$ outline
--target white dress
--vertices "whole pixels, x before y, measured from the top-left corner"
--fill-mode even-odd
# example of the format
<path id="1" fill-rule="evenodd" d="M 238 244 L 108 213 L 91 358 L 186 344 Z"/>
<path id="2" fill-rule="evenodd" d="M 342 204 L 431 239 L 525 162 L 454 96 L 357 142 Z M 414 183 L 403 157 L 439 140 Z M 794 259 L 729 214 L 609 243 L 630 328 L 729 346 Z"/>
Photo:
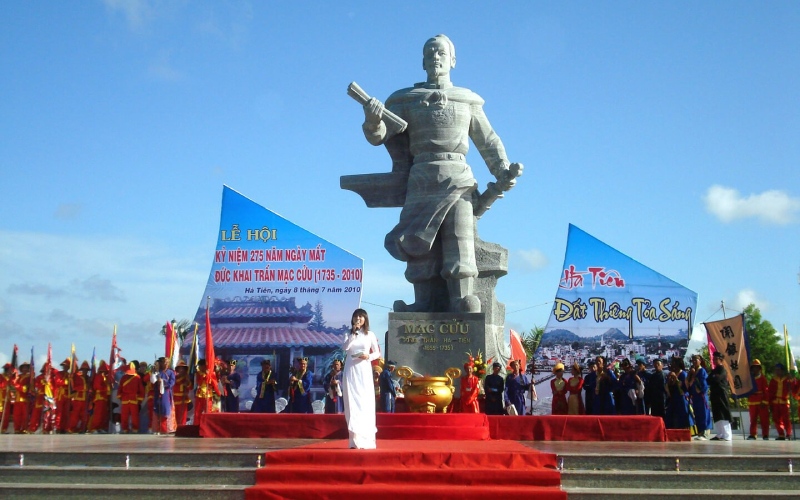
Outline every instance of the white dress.
<path id="1" fill-rule="evenodd" d="M 380 358 L 380 352 L 376 336 L 372 331 L 356 335 L 347 334 L 343 346 L 346 356 L 343 373 L 343 389 L 344 411 L 349 433 L 349 446 L 361 449 L 376 449 L 376 438 L 375 391 L 371 361 Z M 360 353 L 365 353 L 369 354 L 369 359 L 362 359 L 352 356 Z"/>

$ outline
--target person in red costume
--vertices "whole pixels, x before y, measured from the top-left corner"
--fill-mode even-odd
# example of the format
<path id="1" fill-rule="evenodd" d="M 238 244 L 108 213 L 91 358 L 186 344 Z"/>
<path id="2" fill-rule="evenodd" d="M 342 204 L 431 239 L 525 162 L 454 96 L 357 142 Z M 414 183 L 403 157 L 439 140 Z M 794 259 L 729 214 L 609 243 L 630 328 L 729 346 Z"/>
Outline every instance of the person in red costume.
<path id="1" fill-rule="evenodd" d="M 552 372 L 556 375 L 550 382 L 552 394 L 552 415 L 564 415 L 568 414 L 567 394 L 568 393 L 566 381 L 563 379 L 564 371 L 564 364 L 559 362 L 554 367 Z"/>
<path id="2" fill-rule="evenodd" d="M 123 375 L 119 382 L 118 395 L 121 405 L 121 434 L 134 433 L 138 433 L 139 425 L 139 415 L 141 403 L 144 398 L 144 387 L 140 377 L 135 371 L 132 364 L 125 367 Z"/>
<path id="3" fill-rule="evenodd" d="M 1 432 L 4 433 L 7 431 L 13 410 L 11 395 L 12 391 L 11 392 L 12 383 L 16 375 L 13 365 L 10 363 L 6 363 L 3 367 L 3 372 L 0 376 L 0 413 L 2 416 L 2 427 Z"/>
<path id="4" fill-rule="evenodd" d="M 213 395 L 221 396 L 214 374 L 207 369 L 206 362 L 204 359 L 198 362 L 197 371 L 195 375 L 195 385 L 196 391 L 195 406 L 193 420 L 193 425 L 201 425 L 202 421 L 203 415 L 211 411 Z"/>
<path id="5" fill-rule="evenodd" d="M 178 425 L 186 425 L 187 419 L 188 407 L 190 400 L 190 392 L 194 386 L 188 374 L 188 365 L 182 360 L 177 363 L 175 370 L 176 374 L 176 378 L 173 395 L 174 399 L 176 423 Z"/>
<path id="6" fill-rule="evenodd" d="M 75 433 L 82 432 L 86 427 L 88 410 L 87 403 L 87 399 L 89 387 L 88 378 L 88 373 L 90 369 L 88 361 L 84 361 L 81 365 L 79 370 L 70 377 L 72 390 L 68 429 L 68 433 Z"/>
<path id="7" fill-rule="evenodd" d="M 585 414 L 584 404 L 581 395 L 584 381 L 582 377 L 582 368 L 576 361 L 571 368 L 571 377 L 567 382 L 567 390 L 569 394 L 567 404 L 568 402 L 568 415 L 581 415 Z"/>
<path id="8" fill-rule="evenodd" d="M 137 373 L 140 377 L 144 388 L 144 400 L 140 415 L 140 427 L 138 432 L 143 433 L 149 433 L 154 432 L 154 426 L 155 422 L 154 415 L 154 404 L 153 385 L 151 381 L 151 375 L 149 366 L 145 361 L 141 361 L 138 365 L 137 369 Z"/>
<path id="9" fill-rule="evenodd" d="M 41 424 L 44 434 L 52 434 L 54 427 L 54 413 L 52 409 L 53 403 L 53 389 L 52 380 L 47 379 L 48 365 L 46 364 L 40 369 L 40 374 L 35 378 L 34 385 L 36 395 L 28 429 L 31 434 L 37 432 Z M 51 379 L 53 374 L 51 369 Z"/>
<path id="10" fill-rule="evenodd" d="M 462 413 L 480 413 L 478 400 L 480 380 L 473 372 L 474 365 L 471 361 L 464 364 L 464 373 L 461 378 L 460 396 L 461 410 Z"/>
<path id="11" fill-rule="evenodd" d="M 770 417 L 770 399 L 768 382 L 762 371 L 762 366 L 760 360 L 754 359 L 750 366 L 751 375 L 755 378 L 755 391 L 748 396 L 748 407 L 750 418 L 750 427 L 748 440 L 756 440 L 757 426 L 760 420 L 763 440 L 767 440 L 769 435 Z"/>
<path id="12" fill-rule="evenodd" d="M 66 358 L 60 365 L 63 370 L 54 373 L 52 382 L 54 390 L 54 396 L 56 408 L 55 411 L 55 419 L 54 424 L 56 432 L 64 434 L 69 430 L 70 406 L 71 398 L 69 369 L 71 365 L 70 359 Z"/>
<path id="13" fill-rule="evenodd" d="M 93 412 L 87 429 L 88 433 L 107 432 L 109 424 L 109 411 L 112 381 L 109 375 L 108 365 L 102 360 L 96 373 L 91 381 L 92 391 L 94 395 L 93 400 Z"/>
<path id="14" fill-rule="evenodd" d="M 770 398 L 772 415 L 778 435 L 777 440 L 785 440 L 791 437 L 791 424 L 789 420 L 789 399 L 794 382 L 794 380 L 786 375 L 785 367 L 778 362 L 773 369 L 773 377 L 769 384 L 768 394 Z"/>
<path id="15" fill-rule="evenodd" d="M 15 401 L 13 407 L 14 434 L 20 434 L 27 433 L 27 429 L 29 424 L 29 410 L 31 393 L 30 368 L 30 364 L 26 362 L 19 366 L 20 373 L 12 383 L 12 390 L 16 395 Z"/>

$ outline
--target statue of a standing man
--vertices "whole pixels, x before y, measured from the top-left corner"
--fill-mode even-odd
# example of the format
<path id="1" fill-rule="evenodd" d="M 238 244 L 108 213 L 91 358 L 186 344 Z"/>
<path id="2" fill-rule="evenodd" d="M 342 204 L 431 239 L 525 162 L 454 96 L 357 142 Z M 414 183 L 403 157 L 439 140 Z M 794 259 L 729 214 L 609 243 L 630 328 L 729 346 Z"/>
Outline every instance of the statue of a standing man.
<path id="1" fill-rule="evenodd" d="M 478 273 L 475 251 L 475 214 L 479 215 L 487 207 L 479 208 L 477 182 L 465 160 L 471 138 L 492 174 L 498 179 L 498 193 L 511 188 L 522 169 L 521 164 L 510 164 L 500 138 L 496 135 L 482 109 L 483 101 L 475 92 L 452 85 L 449 74 L 456 62 L 454 45 L 446 35 L 437 35 L 426 42 L 423 48 L 423 68 L 427 74 L 427 81 L 393 93 L 384 104 L 374 98 L 364 104 L 365 119 L 363 130 L 368 141 L 374 145 L 386 144 L 397 165 L 397 158 L 405 156 L 410 167 L 405 200 L 397 226 L 386 236 L 385 247 L 395 259 L 407 262 L 406 279 L 414 285 L 415 302 L 409 305 L 397 300 L 394 305 L 395 312 L 481 312 L 481 303 L 472 290 Z M 391 111 L 407 122 L 407 129 L 401 133 L 381 120 L 385 110 Z"/>

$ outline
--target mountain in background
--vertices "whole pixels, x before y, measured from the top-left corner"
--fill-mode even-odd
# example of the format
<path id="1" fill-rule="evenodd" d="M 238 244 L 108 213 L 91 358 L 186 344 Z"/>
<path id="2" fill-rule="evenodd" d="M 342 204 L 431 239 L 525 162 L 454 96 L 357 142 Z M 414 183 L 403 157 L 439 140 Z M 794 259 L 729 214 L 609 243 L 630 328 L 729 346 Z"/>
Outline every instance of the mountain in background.
<path id="1" fill-rule="evenodd" d="M 602 334 L 591 337 L 582 337 L 567 329 L 555 329 L 544 333 L 540 345 L 571 344 L 575 342 L 581 343 L 594 342 L 600 342 L 601 338 L 606 342 L 614 341 L 621 342 L 627 342 L 629 339 L 628 334 L 617 328 L 610 328 Z M 676 342 L 687 339 L 685 332 L 681 331 L 676 335 L 662 335 L 661 340 L 666 343 L 671 342 Z M 658 336 L 636 336 L 635 334 L 634 339 L 640 342 L 654 340 Z"/>

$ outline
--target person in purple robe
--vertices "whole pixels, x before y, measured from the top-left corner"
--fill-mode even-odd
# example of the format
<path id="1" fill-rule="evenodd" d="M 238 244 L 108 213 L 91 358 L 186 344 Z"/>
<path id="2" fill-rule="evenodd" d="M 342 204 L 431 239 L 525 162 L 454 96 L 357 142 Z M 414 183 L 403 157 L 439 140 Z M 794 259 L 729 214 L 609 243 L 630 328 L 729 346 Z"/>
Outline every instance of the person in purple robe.
<path id="1" fill-rule="evenodd" d="M 275 387 L 277 383 L 275 376 L 271 368 L 271 360 L 265 359 L 261 361 L 262 371 L 257 374 L 256 381 L 256 395 L 250 411 L 257 413 L 276 413 L 275 398 Z"/>
<path id="2" fill-rule="evenodd" d="M 228 369 L 225 375 L 223 375 L 222 380 L 225 390 L 225 394 L 222 403 L 223 411 L 227 413 L 239 413 L 239 390 L 241 383 L 241 375 L 236 370 L 237 363 L 235 359 L 228 360 Z"/>
<path id="3" fill-rule="evenodd" d="M 531 383 L 527 376 L 520 371 L 520 360 L 513 360 L 510 365 L 512 372 L 507 375 L 505 382 L 506 398 L 505 397 L 506 405 L 513 405 L 517 415 L 525 415 L 525 401 L 524 397 L 527 390 L 529 390 Z"/>
<path id="4" fill-rule="evenodd" d="M 296 361 L 298 368 L 294 370 L 289 380 L 289 402 L 292 413 L 313 413 L 311 395 L 310 391 L 314 374 L 308 370 L 308 358 L 303 358 L 297 358 Z"/>
<path id="5" fill-rule="evenodd" d="M 165 434 L 175 431 L 174 411 L 173 388 L 175 384 L 175 373 L 169 366 L 166 358 L 162 357 L 157 360 L 155 368 L 151 374 L 151 380 L 153 389 L 154 403 L 154 414 L 158 427 L 158 433 Z"/>
<path id="6" fill-rule="evenodd" d="M 324 389 L 326 394 L 325 399 L 325 414 L 339 414 L 344 413 L 344 405 L 342 389 L 343 375 L 342 369 L 343 367 L 341 359 L 333 359 L 331 371 L 325 377 L 323 384 Z"/>
<path id="7" fill-rule="evenodd" d="M 712 423 L 710 407 L 708 397 L 708 389 L 709 391 L 707 365 L 705 359 L 699 355 L 693 355 L 691 359 L 692 365 L 688 373 L 687 385 L 689 386 L 690 402 L 692 406 L 696 428 L 695 440 L 703 440 L 707 439 L 712 427 Z"/>
<path id="8" fill-rule="evenodd" d="M 597 356 L 595 359 L 597 369 L 596 371 L 597 375 L 593 405 L 593 410 L 595 415 L 617 415 L 614 393 L 618 387 L 618 380 L 614 371 L 608 364 L 607 359 L 603 356 Z"/>

